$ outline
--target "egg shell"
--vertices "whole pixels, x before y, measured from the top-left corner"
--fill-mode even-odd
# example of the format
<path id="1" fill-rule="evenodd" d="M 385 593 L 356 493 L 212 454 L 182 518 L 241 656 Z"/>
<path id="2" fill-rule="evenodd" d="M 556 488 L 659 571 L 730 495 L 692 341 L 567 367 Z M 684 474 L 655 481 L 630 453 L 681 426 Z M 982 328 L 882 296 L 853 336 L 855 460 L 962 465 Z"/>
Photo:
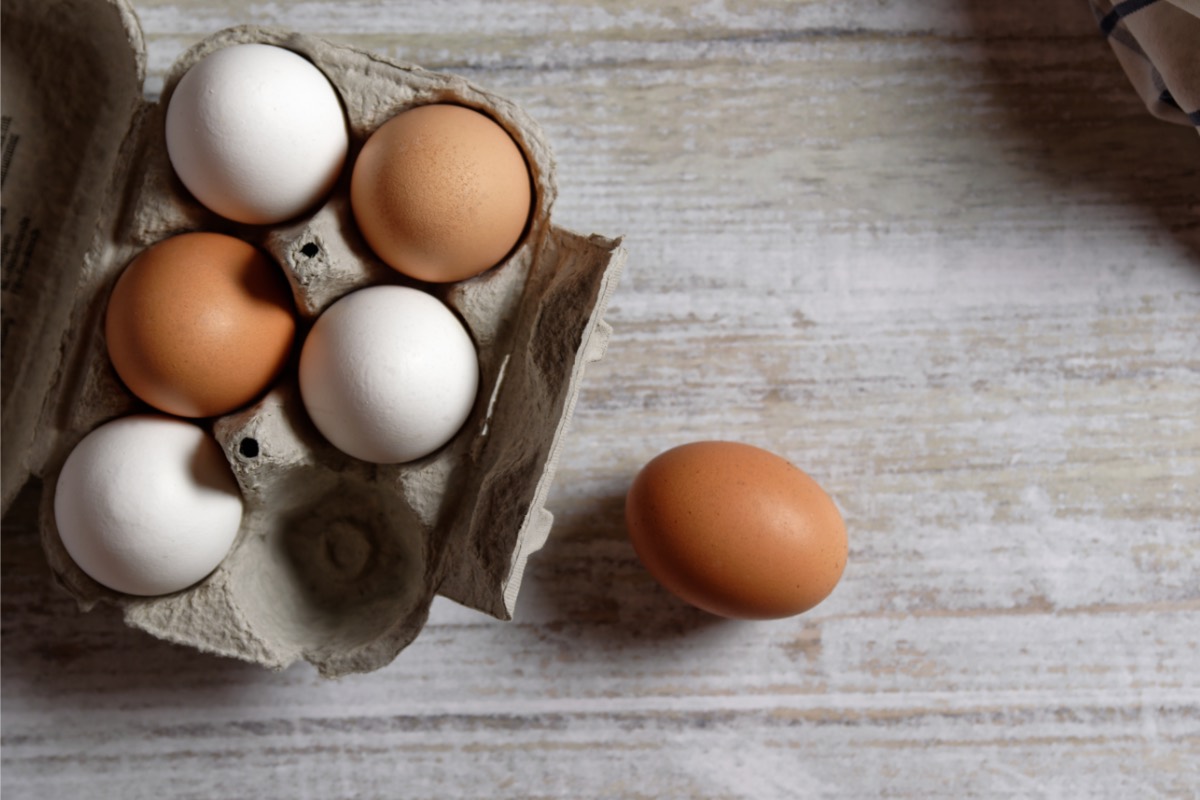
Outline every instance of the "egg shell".
<path id="1" fill-rule="evenodd" d="M 799 614 L 815 606 L 828 596 L 842 575 L 847 560 L 848 544 L 844 523 L 833 501 L 808 475 L 779 456 L 748 444 L 715 441 L 690 443 L 668 450 L 650 461 L 634 479 L 626 500 L 626 525 L 637 554 L 652 575 L 670 591 L 695 606 L 721 616 L 745 619 L 773 619 Z"/>
<path id="2" fill-rule="evenodd" d="M 432 104 L 407 110 L 390 119 L 371 135 L 356 159 L 351 186 L 351 200 L 355 218 L 367 242 L 379 257 L 399 272 L 420 280 L 442 283 L 468 279 L 499 263 L 518 243 L 531 211 L 530 175 L 520 149 L 502 127 L 477 110 L 446 104 Z"/>
<path id="3" fill-rule="evenodd" d="M 100 602 L 120 607 L 127 624 L 170 641 L 280 669 L 302 658 L 327 677 L 372 670 L 389 663 L 422 629 L 436 594 L 505 620 L 513 613 L 528 556 L 544 543 L 554 520 L 545 506 L 567 425 L 587 365 L 603 356 L 611 330 L 602 317 L 625 260 L 620 240 L 574 233 L 552 223 L 554 158 L 536 123 L 517 105 L 464 80 L 288 31 L 241 26 L 212 35 L 179 58 L 168 74 L 159 102 L 147 102 L 133 77 L 98 82 L 100 86 L 127 85 L 131 114 L 111 145 L 112 179 L 70 184 L 82 192 L 103 192 L 102 201 L 59 203 L 54 208 L 99 208 L 99 214 L 71 222 L 87 231 L 74 250 L 46 240 L 47 259 L 30 280 L 53 276 L 53 294 L 30 293 L 5 310 L 16 324 L 3 369 L 49 364 L 44 380 L 20 382 L 5 400 L 5 503 L 30 473 L 43 478 L 41 541 L 56 581 L 86 609 Z M 236 544 L 212 575 L 188 589 L 164 596 L 140 597 L 114 591 L 90 579 L 69 556 L 57 532 L 53 511 L 57 475 L 72 447 L 99 424 L 143 408 L 118 377 L 104 349 L 104 307 L 121 270 L 148 246 L 186 231 L 221 231 L 254 244 L 279 264 L 291 286 L 302 328 L 346 294 L 373 285 L 411 283 L 375 256 L 356 229 L 344 180 L 321 206 L 273 227 L 234 224 L 199 203 L 172 170 L 164 140 L 165 108 L 184 74 L 209 53 L 250 41 L 290 49 L 319 67 L 343 99 L 353 147 L 360 147 L 378 127 L 408 108 L 443 102 L 478 109 L 504 128 L 526 158 L 534 188 L 528 231 L 500 265 L 470 280 L 436 288 L 436 294 L 461 320 L 476 345 L 479 365 L 478 399 L 463 427 L 444 447 L 417 461 L 397 465 L 367 463 L 338 451 L 315 427 L 304 410 L 294 369 L 253 404 L 206 422 L 224 452 L 243 496 L 245 508 Z M 32 38 L 28 54 L 6 48 L 6 60 L 38 59 L 81 34 L 58 18 L 41 33 L 68 39 L 65 43 Z M 79 19 L 110 56 L 133 17 L 128 13 L 102 25 L 85 13 Z M 79 102 L 68 85 L 38 91 L 47 103 Z M 27 188 L 34 197 L 55 176 L 43 172 Z M 19 197 L 11 176 L 5 187 L 6 206 Z M 15 0 L 27 14 L 42 13 L 34 0 Z M 18 436 L 27 429 L 36 433 L 29 447 Z M 9 408 L 32 408 L 35 413 L 9 416 Z"/>
<path id="4" fill-rule="evenodd" d="M 161 411 L 185 417 L 208 417 L 231 412 L 263 394 L 280 374 L 291 355 L 296 329 L 292 299 L 288 284 L 279 267 L 253 246 L 234 237 L 212 233 L 188 233 L 166 239 L 141 252 L 121 274 L 110 297 L 105 318 L 105 340 L 114 368 L 135 395 Z"/>
<path id="5" fill-rule="evenodd" d="M 320 316 L 305 340 L 300 362 L 299 380 L 303 403 L 315 425 L 336 447 L 354 457 L 375 463 L 403 463 L 428 455 L 448 442 L 465 422 L 474 405 L 478 384 L 478 363 L 475 348 L 466 329 L 444 304 L 425 292 L 401 286 L 371 286 L 343 297 Z"/>
<path id="6" fill-rule="evenodd" d="M 138 415 L 114 420 L 90 432 L 72 451 L 59 474 L 55 493 L 54 514 L 58 534 L 74 562 L 94 580 L 117 591 L 140 596 L 160 595 L 184 590 L 211 573 L 228 553 L 238 533 L 243 507 L 237 484 L 217 442 L 196 425 L 166 416 Z"/>
<path id="7" fill-rule="evenodd" d="M 342 108 L 333 86 L 311 62 L 284 48 L 249 42 L 217 50 L 189 69 L 174 90 L 166 114 L 165 135 L 170 161 L 183 184 L 208 208 L 234 221 L 252 224 L 279 223 L 310 209 L 329 193 L 343 168 L 349 142 Z"/>

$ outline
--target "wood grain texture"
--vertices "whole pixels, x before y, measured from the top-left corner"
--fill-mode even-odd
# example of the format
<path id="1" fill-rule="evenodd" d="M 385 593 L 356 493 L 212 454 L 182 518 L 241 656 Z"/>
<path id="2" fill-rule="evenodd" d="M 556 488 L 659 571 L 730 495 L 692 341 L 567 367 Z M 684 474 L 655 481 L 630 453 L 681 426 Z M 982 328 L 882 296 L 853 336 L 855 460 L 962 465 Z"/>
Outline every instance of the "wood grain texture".
<path id="1" fill-rule="evenodd" d="M 462 75 L 519 100 L 542 125 L 558 154 L 561 195 L 553 217 L 570 228 L 625 235 L 631 261 L 608 315 L 616 330 L 606 360 L 590 369 L 551 500 L 558 522 L 544 551 L 532 559 L 512 624 L 440 602 L 418 641 L 383 671 L 325 683 L 303 664 L 278 675 L 172 646 L 126 629 L 110 610 L 81 615 L 51 585 L 23 499 L 3 531 L 3 793 L 5 798 L 904 797 L 1196 797 L 1200 780 L 1200 145 L 1194 132 L 1152 120 L 1138 102 L 1082 3 L 861 2 L 587 3 L 270 3 L 167 0 L 138 3 L 150 50 L 151 94 L 180 50 L 218 28 L 244 21 L 300 29 Z M 843 582 L 823 606 L 777 623 L 723 623 L 673 601 L 639 566 L 622 528 L 623 493 L 637 468 L 662 448 L 703 437 L 747 440 L 788 456 L 829 489 L 846 517 L 852 552 Z"/>

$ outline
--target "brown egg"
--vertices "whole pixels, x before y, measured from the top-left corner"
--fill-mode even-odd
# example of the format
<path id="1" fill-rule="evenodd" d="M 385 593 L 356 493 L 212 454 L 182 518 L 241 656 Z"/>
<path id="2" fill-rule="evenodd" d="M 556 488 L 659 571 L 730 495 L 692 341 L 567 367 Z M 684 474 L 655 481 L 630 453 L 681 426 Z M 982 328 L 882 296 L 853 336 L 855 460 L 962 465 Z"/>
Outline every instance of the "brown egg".
<path id="1" fill-rule="evenodd" d="M 207 417 L 226 413 L 250 402 L 270 386 L 289 359 L 296 328 L 291 291 L 280 268 L 253 246 L 238 239 L 214 233 L 190 233 L 169 238 L 150 247 L 133 260 L 118 279 L 108 303 L 105 331 L 109 356 L 119 376 L 137 397 L 163 411 L 185 417 Z"/>
<path id="2" fill-rule="evenodd" d="M 413 278 L 434 282 L 449 282 L 467 279 L 496 265 L 516 246 L 530 216 L 532 192 L 530 175 L 522 153 L 507 132 L 485 114 L 460 106 L 439 104 L 415 107 L 390 119 L 370 137 L 356 160 L 351 182 L 351 202 L 356 221 L 371 249 L 394 269 Z"/>
<path id="3" fill-rule="evenodd" d="M 652 459 L 635 478 L 626 500 L 626 526 L 640 559 L 659 582 L 683 600 L 720 616 L 745 619 L 770 619 L 794 615 L 812 608 L 828 596 L 842 575 L 848 556 L 847 536 L 841 515 L 828 495 L 809 476 L 779 456 L 753 446 L 733 442 L 707 441 L 678 446 Z"/>

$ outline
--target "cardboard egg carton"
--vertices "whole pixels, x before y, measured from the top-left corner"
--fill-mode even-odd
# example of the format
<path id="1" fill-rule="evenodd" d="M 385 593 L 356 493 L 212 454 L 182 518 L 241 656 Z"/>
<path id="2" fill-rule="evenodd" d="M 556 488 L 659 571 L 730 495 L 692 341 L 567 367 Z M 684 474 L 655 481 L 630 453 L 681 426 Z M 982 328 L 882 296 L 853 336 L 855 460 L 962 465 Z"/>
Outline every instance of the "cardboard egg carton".
<path id="1" fill-rule="evenodd" d="M 278 668 L 304 658 L 327 677 L 379 668 L 392 660 L 420 632 L 436 593 L 505 620 L 511 616 L 527 557 L 543 544 L 552 525 L 545 500 L 586 363 L 602 358 L 611 329 L 601 318 L 625 259 L 619 240 L 576 234 L 553 225 L 549 216 L 555 195 L 554 159 L 537 125 L 516 104 L 453 77 L 290 32 L 242 26 L 215 34 L 186 52 L 171 69 L 159 103 L 142 100 L 145 52 L 135 14 L 120 0 L 6 1 L 3 46 L 6 252 L 4 265 L 3 488 L 5 510 L 30 475 L 42 477 L 41 536 L 54 577 L 85 609 L 103 601 L 123 608 L 126 623 L 168 640 Z M 104 421 L 146 409 L 121 384 L 106 355 L 102 324 L 108 295 L 122 269 L 148 245 L 188 230 L 229 233 L 257 245 L 278 261 L 291 283 L 303 333 L 322 310 L 349 291 L 379 283 L 414 285 L 375 258 L 355 227 L 348 200 L 352 161 L 371 132 L 403 109 L 433 102 L 456 103 L 484 111 L 509 131 L 529 162 L 536 198 L 528 232 L 505 263 L 471 280 L 443 287 L 423 285 L 460 315 L 479 349 L 480 389 L 471 417 L 450 444 L 428 457 L 403 465 L 374 465 L 346 456 L 323 439 L 306 416 L 298 393 L 295 360 L 275 387 L 251 407 L 205 422 L 224 450 L 244 496 L 245 512 L 236 543 L 220 567 L 203 582 L 174 595 L 146 598 L 118 594 L 93 581 L 70 560 L 54 528 L 53 501 L 58 470 L 77 441 Z M 188 68 L 216 49 L 248 41 L 277 45 L 305 56 L 326 75 L 341 97 L 351 137 L 348 164 L 331 198 L 309 215 L 281 226 L 244 226 L 222 219 L 193 200 L 171 169 L 165 150 L 164 116 L 172 91 Z"/>

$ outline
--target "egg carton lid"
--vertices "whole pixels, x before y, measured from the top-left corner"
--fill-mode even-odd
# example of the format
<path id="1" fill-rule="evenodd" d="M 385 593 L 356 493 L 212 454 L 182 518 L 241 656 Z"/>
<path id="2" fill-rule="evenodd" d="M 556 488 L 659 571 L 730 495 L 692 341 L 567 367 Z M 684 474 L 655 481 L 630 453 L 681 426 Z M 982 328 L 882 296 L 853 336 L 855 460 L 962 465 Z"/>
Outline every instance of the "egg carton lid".
<path id="1" fill-rule="evenodd" d="M 0 50 L 2 117 L 3 190 L 4 194 L 2 280 L 3 299 L 0 440 L 0 483 L 4 513 L 31 475 L 42 470 L 51 444 L 44 421 L 59 412 L 59 393 L 54 386 L 60 370 L 76 287 L 100 220 L 101 208 L 114 179 L 120 148 L 142 99 L 146 65 L 144 38 L 136 15 L 127 0 L 5 0 Z"/>

